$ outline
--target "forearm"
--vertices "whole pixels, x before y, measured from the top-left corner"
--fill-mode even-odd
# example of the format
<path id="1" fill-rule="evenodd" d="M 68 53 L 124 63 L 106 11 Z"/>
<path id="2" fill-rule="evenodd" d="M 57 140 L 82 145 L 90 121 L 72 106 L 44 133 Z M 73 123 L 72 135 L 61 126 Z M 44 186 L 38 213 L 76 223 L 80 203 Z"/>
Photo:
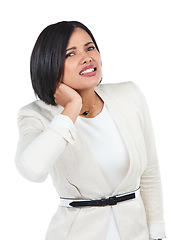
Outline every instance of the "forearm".
<path id="1" fill-rule="evenodd" d="M 64 150 L 67 143 L 65 139 L 61 136 L 56 134 L 52 129 L 47 129 L 37 137 L 33 142 L 29 144 L 23 152 L 23 153 L 18 152 L 16 156 L 16 164 L 17 168 L 21 174 L 23 176 L 28 179 L 32 181 L 40 182 L 46 179 L 47 176 L 51 168 L 54 164 L 55 162 L 63 151 Z"/>
<path id="2" fill-rule="evenodd" d="M 76 120 L 80 113 L 80 112 L 82 105 L 80 101 L 74 101 L 69 103 L 68 103 L 64 109 L 61 114 L 63 115 L 67 115 L 73 122 L 74 124 Z"/>
<path id="3" fill-rule="evenodd" d="M 28 179 L 32 181 L 40 182 L 46 179 L 47 176 L 51 169 L 62 153 L 68 143 L 73 143 L 75 139 L 76 135 L 76 131 L 75 127 L 73 123 L 69 117 L 61 115 L 57 115 L 48 126 L 44 131 L 38 130 L 38 121 L 33 118 L 28 119 L 28 118 L 25 119 L 23 118 L 20 123 L 20 136 L 17 149 L 16 158 L 16 164 L 17 168 L 21 174 L 23 176 Z"/>

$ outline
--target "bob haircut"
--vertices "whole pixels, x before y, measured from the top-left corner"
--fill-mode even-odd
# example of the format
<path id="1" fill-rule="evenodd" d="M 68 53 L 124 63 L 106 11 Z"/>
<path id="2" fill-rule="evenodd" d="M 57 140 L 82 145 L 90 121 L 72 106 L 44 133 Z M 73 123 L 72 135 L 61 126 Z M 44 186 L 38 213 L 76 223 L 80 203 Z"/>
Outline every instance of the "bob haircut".
<path id="1" fill-rule="evenodd" d="M 57 86 L 62 78 L 64 66 L 66 50 L 70 37 L 76 27 L 81 28 L 87 32 L 91 38 L 97 50 L 99 51 L 97 44 L 90 30 L 86 26 L 79 22 L 75 21 L 63 21 L 48 26 L 40 33 L 34 47 L 31 55 L 30 64 L 30 70 L 32 85 L 35 95 L 39 97 L 43 101 L 48 104 L 54 105 L 56 106 L 54 95 Z"/>

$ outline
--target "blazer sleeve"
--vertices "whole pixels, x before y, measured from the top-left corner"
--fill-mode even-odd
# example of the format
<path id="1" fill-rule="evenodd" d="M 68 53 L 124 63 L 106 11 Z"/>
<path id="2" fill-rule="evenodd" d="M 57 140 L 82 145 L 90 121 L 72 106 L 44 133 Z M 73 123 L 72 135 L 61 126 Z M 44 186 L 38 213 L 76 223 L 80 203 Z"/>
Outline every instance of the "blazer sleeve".
<path id="1" fill-rule="evenodd" d="M 146 148 L 147 160 L 147 164 L 146 168 L 142 174 L 140 186 L 141 186 L 141 194 L 145 209 L 150 236 L 153 239 L 158 239 L 165 238 L 165 224 L 163 218 L 163 205 L 162 190 L 160 174 L 157 154 L 154 135 L 149 109 L 144 96 L 137 85 L 133 82 L 131 82 L 139 97 L 140 101 L 140 109 L 142 117 L 142 125 L 145 143 Z"/>
<path id="2" fill-rule="evenodd" d="M 55 163 L 66 147 L 68 143 L 73 144 L 75 140 L 76 136 L 76 129 L 72 121 L 68 116 L 60 114 L 56 115 L 49 125 L 45 128 L 41 120 L 41 116 L 32 110 L 23 108 L 19 110 L 18 117 L 19 138 L 17 148 L 15 159 L 16 166 L 21 175 L 27 179 L 31 181 L 37 182 L 41 182 L 46 179 L 48 174 Z"/>

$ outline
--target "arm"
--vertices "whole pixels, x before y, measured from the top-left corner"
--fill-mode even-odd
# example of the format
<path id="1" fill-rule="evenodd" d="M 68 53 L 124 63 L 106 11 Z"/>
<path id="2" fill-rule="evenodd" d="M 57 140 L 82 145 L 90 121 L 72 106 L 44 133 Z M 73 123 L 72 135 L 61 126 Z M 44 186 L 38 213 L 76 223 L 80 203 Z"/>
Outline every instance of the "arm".
<path id="1" fill-rule="evenodd" d="M 78 93 L 74 90 L 70 88 L 63 84 L 62 83 L 55 93 L 60 103 L 64 108 L 63 112 L 55 117 L 45 130 L 40 118 L 40 116 L 35 110 L 22 108 L 19 112 L 18 119 L 19 134 L 19 138 L 16 155 L 16 165 L 20 173 L 26 178 L 32 181 L 40 182 L 45 180 L 48 174 L 64 150 L 68 143 L 73 143 L 75 139 L 76 135 L 76 131 L 75 127 L 73 123 L 79 115 L 82 105 L 82 100 Z"/>
<path id="2" fill-rule="evenodd" d="M 61 114 L 56 116 L 45 130 L 40 119 L 36 117 L 34 112 L 31 114 L 30 110 L 28 115 L 24 114 L 20 109 L 18 119 L 19 135 L 19 139 L 17 147 L 16 157 L 15 159 L 17 168 L 22 176 L 32 181 L 40 182 L 45 180 L 48 174 L 55 163 L 64 150 L 68 143 L 73 143 L 75 139 L 76 135 L 76 130 L 74 125 L 71 119 L 67 116 Z"/>
<path id="3" fill-rule="evenodd" d="M 160 175 L 157 153 L 155 143 L 154 135 L 149 111 L 148 106 L 143 95 L 140 90 L 135 83 L 131 82 L 134 88 L 139 96 L 140 102 L 140 109 L 142 117 L 142 125 L 144 136 L 144 142 L 145 140 L 147 158 L 148 162 L 146 168 L 141 177 L 141 194 L 145 208 L 148 225 L 149 229 L 150 236 L 152 239 L 165 238 L 165 229 L 163 217 L 163 206 L 162 191 Z"/>

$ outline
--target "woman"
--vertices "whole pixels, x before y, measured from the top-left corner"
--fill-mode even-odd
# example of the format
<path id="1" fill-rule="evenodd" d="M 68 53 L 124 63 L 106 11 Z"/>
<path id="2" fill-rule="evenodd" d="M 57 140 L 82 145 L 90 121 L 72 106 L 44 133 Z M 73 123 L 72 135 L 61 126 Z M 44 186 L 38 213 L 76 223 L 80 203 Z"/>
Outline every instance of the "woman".
<path id="1" fill-rule="evenodd" d="M 31 56 L 31 76 L 34 92 L 40 99 L 29 104 L 20 109 L 18 116 L 18 123 L 20 135 L 16 155 L 16 165 L 20 173 L 26 178 L 32 181 L 43 182 L 49 173 L 52 177 L 54 185 L 60 198 L 60 205 L 49 226 L 45 240 L 84 240 L 130 240 L 161 239 L 165 237 L 162 204 L 162 195 L 160 177 L 157 157 L 152 127 L 147 105 L 139 88 L 132 82 L 128 82 L 113 84 L 100 84 L 102 77 L 101 58 L 97 44 L 90 30 L 82 24 L 74 21 L 70 22 L 63 21 L 49 26 L 42 31 L 37 40 Z"/>

